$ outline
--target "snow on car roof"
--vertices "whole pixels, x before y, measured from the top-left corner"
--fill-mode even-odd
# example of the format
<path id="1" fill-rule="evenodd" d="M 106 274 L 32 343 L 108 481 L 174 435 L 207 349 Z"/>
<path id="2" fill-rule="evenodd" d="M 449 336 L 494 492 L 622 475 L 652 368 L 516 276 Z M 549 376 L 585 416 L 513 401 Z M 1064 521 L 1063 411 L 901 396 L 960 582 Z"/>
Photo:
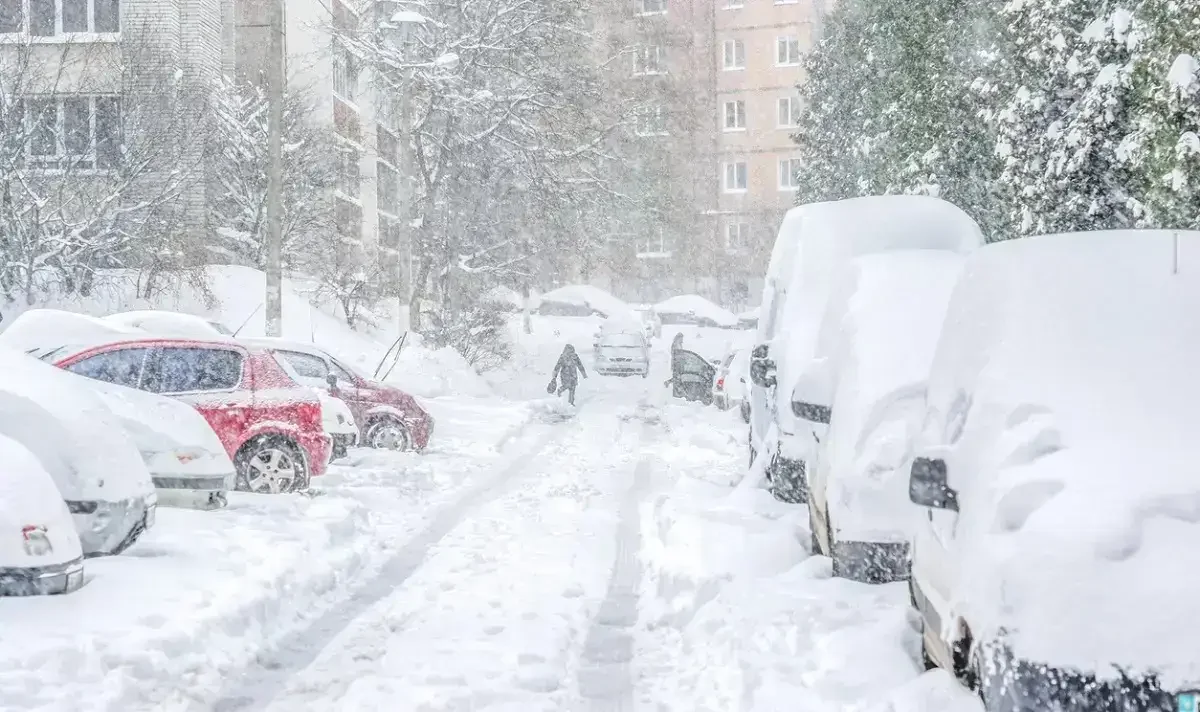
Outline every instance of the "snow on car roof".
<path id="1" fill-rule="evenodd" d="M 1007 627 L 1019 655 L 1116 676 L 1116 664 L 1131 672 L 1156 669 L 1169 689 L 1200 684 L 1200 598 L 1200 546 L 1200 482 L 1193 465 L 1200 457 L 1196 412 L 1200 399 L 1200 318 L 1200 232 L 1120 231 L 1038 237 L 989 246 L 969 259 L 951 301 L 930 382 L 931 408 L 954 408 L 970 427 L 943 435 L 953 444 L 946 454 L 951 487 L 966 480 L 957 527 L 963 543 L 961 598 L 993 629 Z M 957 461 L 984 468 L 986 480 L 969 487 L 971 473 L 956 471 Z"/>
<path id="2" fill-rule="evenodd" d="M 198 339 L 224 339 L 232 336 L 227 328 L 204 317 L 178 312 L 159 310 L 140 310 L 112 314 L 101 318 L 102 321 L 126 328 L 141 329 L 156 335 Z"/>
<path id="3" fill-rule="evenodd" d="M 818 355 L 831 361 L 835 386 L 830 427 L 818 465 L 827 476 L 832 522 L 842 537 L 861 541 L 906 541 L 915 509 L 908 505 L 908 472 L 900 467 L 913 423 L 904 422 L 909 411 L 919 418 L 919 390 L 927 379 L 950 296 L 966 258 L 951 252 L 913 249 L 856 258 L 843 269 L 823 317 Z"/>
<path id="4" fill-rule="evenodd" d="M 143 496 L 152 491 L 150 476 L 138 450 L 113 413 L 88 386 L 84 378 L 48 365 L 22 353 L 0 346 L 0 432 L 16 439 L 35 453 L 54 478 L 64 497 L 74 500 L 95 500 L 112 502 Z"/>
<path id="5" fill-rule="evenodd" d="M 606 317 L 616 317 L 636 319 L 637 315 L 631 307 L 621 300 L 604 290 L 590 285 L 569 285 L 552 290 L 541 295 L 540 304 L 557 303 L 588 307 Z"/>
<path id="6" fill-rule="evenodd" d="M 698 295 L 691 294 L 689 295 L 677 295 L 654 305 L 653 309 L 658 315 L 667 314 L 692 315 L 696 317 L 708 319 L 720 326 L 729 327 L 738 326 L 738 317 L 726 309 Z"/>
<path id="7" fill-rule="evenodd" d="M 98 345 L 145 339 L 150 335 L 143 330 L 110 322 L 84 314 L 51 309 L 34 309 L 22 313 L 0 330 L 0 342 L 10 348 L 43 357 L 52 352 L 57 356 L 66 356 Z"/>

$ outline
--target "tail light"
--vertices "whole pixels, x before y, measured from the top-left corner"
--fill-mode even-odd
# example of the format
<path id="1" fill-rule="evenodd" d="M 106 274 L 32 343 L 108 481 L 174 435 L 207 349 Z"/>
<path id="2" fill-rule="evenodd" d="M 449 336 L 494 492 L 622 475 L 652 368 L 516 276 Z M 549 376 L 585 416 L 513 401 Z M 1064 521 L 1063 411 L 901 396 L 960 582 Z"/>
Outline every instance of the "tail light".
<path id="1" fill-rule="evenodd" d="M 717 385 L 717 389 L 722 390 L 724 387 L 724 377 L 720 377 L 722 378 L 719 378 L 716 385 Z"/>

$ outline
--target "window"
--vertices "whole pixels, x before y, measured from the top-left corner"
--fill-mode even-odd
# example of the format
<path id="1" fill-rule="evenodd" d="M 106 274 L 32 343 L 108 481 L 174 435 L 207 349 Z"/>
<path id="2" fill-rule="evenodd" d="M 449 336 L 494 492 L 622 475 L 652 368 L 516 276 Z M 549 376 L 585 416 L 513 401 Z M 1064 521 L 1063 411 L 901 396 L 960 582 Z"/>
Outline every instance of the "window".
<path id="1" fill-rule="evenodd" d="M 800 110 L 800 102 L 798 97 L 783 97 L 778 100 L 778 107 L 777 128 L 795 128 L 799 122 Z"/>
<path id="2" fill-rule="evenodd" d="M 181 393 L 211 391 L 227 391 L 237 388 L 242 379 L 242 355 L 234 350 L 178 347 L 161 348 L 147 361 L 142 389 L 157 393 Z"/>
<path id="3" fill-rule="evenodd" d="M 640 0 L 640 14 L 644 15 L 665 14 L 667 11 L 666 4 L 666 0 Z"/>
<path id="4" fill-rule="evenodd" d="M 379 240 L 382 247 L 395 251 L 399 249 L 400 239 L 400 224 L 397 219 L 381 214 L 379 217 Z"/>
<path id="5" fill-rule="evenodd" d="M 724 164 L 724 191 L 728 193 L 739 192 L 745 192 L 748 188 L 748 172 L 746 162 L 742 161 L 738 161 Z"/>
<path id="6" fill-rule="evenodd" d="M 325 380 L 329 372 L 328 366 L 324 360 L 313 355 L 292 351 L 278 351 L 276 352 L 300 378 Z"/>
<path id="7" fill-rule="evenodd" d="M 377 162 L 377 209 L 392 214 L 397 214 L 399 207 L 399 174 L 397 170 L 382 162 Z"/>
<path id="8" fill-rule="evenodd" d="M 774 4 L 779 5 L 798 4 L 799 0 L 774 0 Z"/>
<path id="9" fill-rule="evenodd" d="M 744 7 L 744 0 L 726 0 L 724 7 L 726 9 L 739 9 Z"/>
<path id="10" fill-rule="evenodd" d="M 731 222 L 726 224 L 725 237 L 725 247 L 729 250 L 742 250 L 748 248 L 750 227 L 748 223 L 742 222 Z"/>
<path id="11" fill-rule="evenodd" d="M 348 384 L 354 384 L 356 380 L 349 370 L 335 361 L 330 364 L 333 373 L 337 376 L 340 381 L 343 381 Z"/>
<path id="12" fill-rule="evenodd" d="M 636 134 L 643 137 L 654 136 L 665 136 L 669 134 L 666 119 L 666 113 L 661 105 L 652 107 L 644 107 L 638 110 L 636 118 L 635 129 Z"/>
<path id="13" fill-rule="evenodd" d="M 379 158 L 393 165 L 398 165 L 399 147 L 398 137 L 383 127 L 378 127 L 376 139 L 377 143 L 377 151 Z"/>
<path id="14" fill-rule="evenodd" d="M 347 101 L 352 102 L 356 101 L 359 70 L 355 59 L 346 49 L 340 49 L 334 52 L 333 63 L 333 84 L 334 92 Z"/>
<path id="15" fill-rule="evenodd" d="M 800 64 L 800 51 L 798 38 L 794 36 L 777 37 L 777 66 L 794 66 Z"/>
<path id="16" fill-rule="evenodd" d="M 362 233 L 362 206 L 338 196 L 335 202 L 335 222 L 338 235 L 360 241 Z"/>
<path id="17" fill-rule="evenodd" d="M 358 113 L 356 110 L 339 98 L 335 97 L 333 110 L 335 131 L 343 137 L 357 143 L 361 141 L 361 124 Z"/>
<path id="18" fill-rule="evenodd" d="M 796 190 L 799 186 L 799 176 L 801 169 L 801 163 L 799 159 L 791 158 L 787 159 L 783 159 L 779 161 L 779 190 Z"/>
<path id="19" fill-rule="evenodd" d="M 120 0 L 0 0 L 0 34 L 27 33 L 36 37 L 45 37 L 71 33 L 116 33 L 120 31 Z M 28 26 L 26 26 L 26 11 L 28 15 Z"/>
<path id="20" fill-rule="evenodd" d="M 725 131 L 741 131 L 746 129 L 746 114 L 745 103 L 742 99 L 724 102 L 724 117 L 723 126 Z"/>
<path id="21" fill-rule="evenodd" d="M 656 75 L 665 73 L 665 52 L 661 46 L 654 45 L 636 48 L 634 56 L 634 67 L 633 71 L 635 75 Z"/>
<path id="22" fill-rule="evenodd" d="M 354 200 L 359 200 L 361 193 L 361 185 L 360 156 L 357 150 L 343 146 L 339 152 L 338 181 L 337 188 L 347 197 Z"/>
<path id="23" fill-rule="evenodd" d="M 723 41 L 723 69 L 726 71 L 741 70 L 745 69 L 745 46 L 743 41 L 738 39 L 731 39 Z"/>
<path id="24" fill-rule="evenodd" d="M 121 122 L 120 99 L 116 97 L 92 97 L 79 95 L 53 99 L 28 99 L 14 109 L 14 114 L 23 114 L 28 138 L 26 149 L 30 163 L 45 168 L 77 169 L 110 168 L 119 164 L 121 153 Z"/>
<path id="25" fill-rule="evenodd" d="M 134 348 L 106 352 L 83 360 L 66 367 L 69 372 L 97 380 L 133 388 L 139 387 L 143 366 L 148 349 Z"/>

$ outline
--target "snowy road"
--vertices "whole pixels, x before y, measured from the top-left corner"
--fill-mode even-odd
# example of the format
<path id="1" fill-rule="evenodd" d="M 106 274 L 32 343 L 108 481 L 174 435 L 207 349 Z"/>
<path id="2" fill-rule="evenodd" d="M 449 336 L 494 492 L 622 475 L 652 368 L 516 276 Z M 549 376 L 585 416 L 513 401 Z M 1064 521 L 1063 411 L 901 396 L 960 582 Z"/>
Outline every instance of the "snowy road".
<path id="1" fill-rule="evenodd" d="M 466 712 L 977 712 L 977 704 L 944 675 L 920 675 L 904 585 L 868 587 L 830 578 L 828 560 L 808 557 L 805 510 L 777 503 L 745 477 L 744 423 L 733 413 L 668 400 L 661 373 L 644 380 L 591 378 L 582 385 L 578 410 L 545 396 L 541 370 L 555 355 L 530 352 L 502 393 L 470 398 L 446 394 L 428 401 L 439 425 L 431 448 L 423 454 L 356 451 L 319 481 L 321 496 L 234 497 L 228 510 L 214 512 L 162 511 L 158 525 L 125 556 L 89 562 L 89 585 L 70 597 L 0 601 L 0 710 L 140 712 L 306 712 L 311 711 Z M 719 351 L 724 333 L 708 337 Z"/>

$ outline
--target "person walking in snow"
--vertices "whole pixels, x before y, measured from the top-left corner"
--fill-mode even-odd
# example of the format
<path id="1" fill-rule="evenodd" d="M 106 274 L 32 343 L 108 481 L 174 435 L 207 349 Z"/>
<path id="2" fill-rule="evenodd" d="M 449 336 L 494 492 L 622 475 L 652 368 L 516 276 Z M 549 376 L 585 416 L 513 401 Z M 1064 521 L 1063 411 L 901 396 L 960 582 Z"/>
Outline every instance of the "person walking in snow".
<path id="1" fill-rule="evenodd" d="M 551 391 L 555 391 L 554 384 L 557 379 L 558 384 L 555 395 L 561 395 L 565 390 L 569 395 L 569 404 L 574 405 L 575 392 L 578 381 L 578 374 L 582 374 L 583 378 L 587 378 L 586 372 L 573 346 L 569 344 L 566 345 L 557 362 L 551 380 Z"/>

